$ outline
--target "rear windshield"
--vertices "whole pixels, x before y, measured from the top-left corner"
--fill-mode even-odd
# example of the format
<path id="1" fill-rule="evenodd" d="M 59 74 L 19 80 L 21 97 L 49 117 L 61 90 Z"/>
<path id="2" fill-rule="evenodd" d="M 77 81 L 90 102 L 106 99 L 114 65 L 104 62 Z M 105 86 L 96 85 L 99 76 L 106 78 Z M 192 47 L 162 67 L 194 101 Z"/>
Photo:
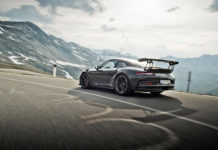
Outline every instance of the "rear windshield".
<path id="1" fill-rule="evenodd" d="M 153 67 L 151 68 L 156 69 L 168 69 L 169 65 L 169 63 L 156 61 L 153 61 Z M 131 61 L 131 64 L 134 66 L 142 68 L 149 67 L 146 61 L 142 62 L 136 61 L 132 60 L 134 61 Z"/>

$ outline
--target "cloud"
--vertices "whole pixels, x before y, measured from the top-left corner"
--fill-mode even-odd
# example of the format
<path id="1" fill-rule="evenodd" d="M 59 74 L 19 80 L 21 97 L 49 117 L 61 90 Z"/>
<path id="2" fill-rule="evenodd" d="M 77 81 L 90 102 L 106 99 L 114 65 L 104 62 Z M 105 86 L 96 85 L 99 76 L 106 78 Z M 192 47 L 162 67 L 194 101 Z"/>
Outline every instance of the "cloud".
<path id="1" fill-rule="evenodd" d="M 180 8 L 176 6 L 176 7 L 171 8 L 166 11 L 168 12 L 172 12 L 177 10 L 178 9 Z"/>
<path id="2" fill-rule="evenodd" d="M 109 22 L 112 22 L 116 20 L 112 17 L 110 17 Z"/>
<path id="3" fill-rule="evenodd" d="M 23 5 L 31 5 L 36 6 L 39 4 L 34 0 L 1 0 L 0 8 L 0 12 L 6 12 L 15 8 L 19 8 Z"/>
<path id="4" fill-rule="evenodd" d="M 110 27 L 106 25 L 102 25 L 101 28 L 104 32 L 111 32 L 116 30 L 118 29 L 114 27 Z"/>
<path id="5" fill-rule="evenodd" d="M 214 0 L 212 4 L 210 5 L 210 9 L 215 12 L 216 11 L 218 11 L 218 0 Z"/>
<path id="6" fill-rule="evenodd" d="M 57 7 L 65 7 L 69 8 L 78 9 L 86 12 L 90 14 L 93 14 L 97 12 L 102 12 L 104 9 L 101 3 L 97 0 L 35 0 L 39 2 L 40 6 L 45 7 L 49 7 L 55 12 Z"/>
<path id="7" fill-rule="evenodd" d="M 36 8 L 36 7 L 29 5 L 24 5 L 19 8 L 15 8 L 6 12 L 4 12 L 0 13 L 0 16 L 6 17 L 12 19 L 10 20 L 21 21 L 26 21 L 39 22 L 48 23 L 52 21 L 52 18 L 50 16 L 46 15 L 42 15 Z"/>

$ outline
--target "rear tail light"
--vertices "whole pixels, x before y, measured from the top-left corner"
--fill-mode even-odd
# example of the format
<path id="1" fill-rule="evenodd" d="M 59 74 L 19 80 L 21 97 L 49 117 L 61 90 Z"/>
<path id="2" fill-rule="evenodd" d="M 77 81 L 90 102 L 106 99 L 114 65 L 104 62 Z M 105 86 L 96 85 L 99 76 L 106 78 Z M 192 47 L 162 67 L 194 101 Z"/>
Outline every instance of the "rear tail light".
<path id="1" fill-rule="evenodd" d="M 148 85 L 152 85 L 152 82 L 146 82 L 143 84 Z"/>
<path id="2" fill-rule="evenodd" d="M 137 72 L 136 75 L 144 75 L 153 76 L 154 74 L 155 73 L 147 72 Z"/>

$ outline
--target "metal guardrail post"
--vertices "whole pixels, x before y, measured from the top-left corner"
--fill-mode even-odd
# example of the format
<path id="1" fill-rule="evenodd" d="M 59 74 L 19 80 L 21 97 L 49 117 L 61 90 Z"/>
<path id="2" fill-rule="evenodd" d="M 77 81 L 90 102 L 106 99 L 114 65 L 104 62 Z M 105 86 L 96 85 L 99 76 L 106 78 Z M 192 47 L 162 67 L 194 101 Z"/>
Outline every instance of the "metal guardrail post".
<path id="1" fill-rule="evenodd" d="M 187 85 L 187 90 L 185 91 L 190 92 L 190 88 L 191 80 L 191 76 L 192 72 L 190 70 L 188 73 L 188 78 L 187 82 L 188 80 Z"/>
<path id="2" fill-rule="evenodd" d="M 56 75 L 56 71 L 57 65 L 55 63 L 53 66 L 53 76 L 55 79 Z"/>

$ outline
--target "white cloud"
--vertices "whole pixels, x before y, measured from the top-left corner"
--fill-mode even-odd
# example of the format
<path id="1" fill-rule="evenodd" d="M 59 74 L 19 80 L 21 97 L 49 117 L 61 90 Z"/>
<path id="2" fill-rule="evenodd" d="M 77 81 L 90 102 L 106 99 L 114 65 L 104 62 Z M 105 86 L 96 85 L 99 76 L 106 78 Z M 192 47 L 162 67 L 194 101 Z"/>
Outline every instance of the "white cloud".
<path id="1" fill-rule="evenodd" d="M 19 8 L 23 5 L 32 5 L 36 6 L 39 4 L 34 0 L 1 0 L 0 11 L 1 12 L 5 12 L 10 10 L 14 8 Z"/>
<path id="2" fill-rule="evenodd" d="M 164 0 L 144 1 L 146 0 L 102 0 L 102 5 L 106 8 L 103 12 L 92 15 L 78 9 L 67 8 L 62 6 L 56 8 L 56 12 L 52 14 L 49 8 L 42 8 L 35 2 L 36 8 L 42 13 L 52 15 L 53 19 L 52 23 L 48 24 L 42 23 L 36 23 L 47 32 L 68 41 L 73 41 L 83 46 L 95 49 L 112 49 L 124 52 L 130 52 L 137 56 L 158 57 L 169 55 L 180 57 L 193 57 L 205 54 L 218 54 L 218 47 L 217 43 L 218 35 L 218 13 L 212 12 L 208 9 L 214 1 L 212 0 L 200 0 L 196 1 L 184 0 L 180 1 Z M 113 29 L 119 29 L 112 32 L 106 32 L 102 30 L 103 25 L 105 27 L 113 27 Z M 180 8 L 172 13 L 166 11 L 176 6 Z M 115 21 L 109 21 L 110 18 L 115 18 Z"/>

